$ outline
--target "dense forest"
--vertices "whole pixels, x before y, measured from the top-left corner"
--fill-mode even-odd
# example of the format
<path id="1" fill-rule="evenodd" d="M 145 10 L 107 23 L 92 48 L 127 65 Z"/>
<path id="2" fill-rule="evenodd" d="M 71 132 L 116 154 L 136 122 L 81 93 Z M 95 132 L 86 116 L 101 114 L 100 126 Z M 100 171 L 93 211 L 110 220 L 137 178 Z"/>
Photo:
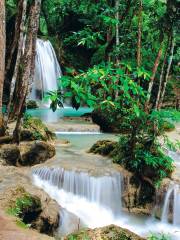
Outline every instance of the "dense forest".
<path id="1" fill-rule="evenodd" d="M 180 51 L 178 30 L 179 24 L 179 0 L 173 0 L 14 0 L 0 0 L 0 172 L 0 234 L 4 240 L 12 239 L 13 234 L 4 229 L 3 221 L 9 225 L 9 231 L 14 231 L 14 239 L 21 240 L 36 239 L 111 239 L 130 240 L 139 239 L 158 240 L 180 240 L 180 168 L 180 131 L 180 77 L 179 73 L 180 61 Z M 136 225 L 144 219 L 145 225 Z M 12 217 L 16 218 L 15 224 Z"/>

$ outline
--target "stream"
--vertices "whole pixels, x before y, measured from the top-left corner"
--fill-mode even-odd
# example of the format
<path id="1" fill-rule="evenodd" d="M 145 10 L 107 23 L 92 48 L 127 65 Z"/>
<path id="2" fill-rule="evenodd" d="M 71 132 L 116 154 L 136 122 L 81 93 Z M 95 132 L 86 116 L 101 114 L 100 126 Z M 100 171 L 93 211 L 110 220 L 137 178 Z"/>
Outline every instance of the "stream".
<path id="1" fill-rule="evenodd" d="M 98 140 L 108 139 L 113 140 L 117 140 L 119 137 L 112 134 L 103 134 L 99 132 L 81 131 L 77 129 L 78 121 L 73 120 L 71 124 L 76 126 L 76 131 L 56 131 L 58 139 L 70 142 L 67 144 L 58 144 L 58 140 L 57 142 L 56 149 L 57 153 L 55 158 L 51 161 L 49 161 L 42 165 L 33 169 L 33 183 L 48 193 L 50 197 L 56 200 L 60 206 L 60 218 L 59 235 L 62 236 L 77 230 L 83 227 L 95 228 L 113 224 L 126 228 L 142 236 L 148 236 L 152 232 L 169 234 L 173 240 L 180 240 L 180 224 L 179 220 L 171 224 L 163 220 L 158 220 L 152 217 L 142 216 L 136 216 L 132 214 L 125 213 L 122 209 L 122 204 L 121 200 L 123 185 L 123 175 L 116 165 L 113 164 L 111 159 L 97 155 L 87 153 L 87 150 Z M 176 202 L 175 209 L 179 211 L 179 196 L 175 191 L 176 196 L 174 198 Z M 165 204 L 168 204 L 167 194 L 172 194 L 168 192 L 166 195 Z M 165 215 L 167 210 L 163 209 Z M 60 123 L 56 123 L 57 127 Z M 166 209 L 168 206 L 164 206 Z M 37 116 L 37 111 L 35 115 Z"/>

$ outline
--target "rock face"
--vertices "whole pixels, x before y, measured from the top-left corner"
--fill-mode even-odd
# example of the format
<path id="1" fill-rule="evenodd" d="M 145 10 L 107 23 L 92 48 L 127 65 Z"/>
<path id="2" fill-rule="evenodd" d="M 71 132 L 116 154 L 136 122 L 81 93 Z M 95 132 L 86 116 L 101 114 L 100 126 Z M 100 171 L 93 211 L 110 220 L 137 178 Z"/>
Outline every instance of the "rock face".
<path id="1" fill-rule="evenodd" d="M 0 160 L 3 165 L 20 166 L 18 165 L 25 166 L 30 166 L 44 162 L 54 156 L 56 152 L 55 147 L 51 144 L 46 142 L 40 141 L 36 141 L 38 142 L 33 142 L 21 143 L 20 146 L 10 144 L 6 144 L 1 147 L 0 150 Z"/>
<path id="2" fill-rule="evenodd" d="M 145 239 L 141 237 L 124 228 L 118 227 L 114 225 L 109 225 L 111 226 L 103 227 L 104 228 L 91 229 L 83 230 L 66 237 L 65 240 L 75 239 L 78 240 L 86 239 L 93 240 L 143 240 Z"/>
<path id="3" fill-rule="evenodd" d="M 122 199 L 123 207 L 124 210 L 132 213 L 144 215 L 151 215 L 155 205 L 155 200 L 156 192 L 154 187 L 148 182 L 143 180 L 136 177 L 131 173 L 128 173 L 130 174 L 124 176 L 124 183 Z"/>

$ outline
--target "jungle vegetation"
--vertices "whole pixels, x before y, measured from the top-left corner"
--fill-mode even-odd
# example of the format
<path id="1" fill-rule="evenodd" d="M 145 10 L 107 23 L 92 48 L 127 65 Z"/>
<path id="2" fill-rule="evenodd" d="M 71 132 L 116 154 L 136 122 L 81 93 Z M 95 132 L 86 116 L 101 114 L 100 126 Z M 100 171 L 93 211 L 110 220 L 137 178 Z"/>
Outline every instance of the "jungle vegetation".
<path id="1" fill-rule="evenodd" d="M 161 118 L 158 113 L 160 109 L 170 105 L 179 110 L 179 78 L 178 74 L 180 49 L 178 45 L 178 0 L 92 0 L 18 0 L 1 0 L 0 5 L 0 128 L 0 141 L 11 141 L 19 143 L 22 120 L 25 111 L 27 98 L 33 81 L 36 49 L 36 41 L 37 37 L 49 39 L 55 47 L 58 58 L 63 68 L 63 76 L 59 81 L 59 90 L 46 93 L 52 102 L 50 106 L 54 112 L 58 105 L 62 106 L 63 99 L 70 98 L 73 106 L 77 109 L 81 106 L 87 105 L 101 112 L 108 111 L 109 122 L 116 122 L 128 131 L 128 135 L 120 142 L 124 144 L 124 150 L 129 145 L 130 155 L 126 157 L 124 164 L 126 168 L 133 171 L 143 169 L 144 164 L 160 170 L 154 180 L 158 181 L 169 174 L 173 169 L 171 159 L 164 157 L 157 143 L 157 137 L 161 130 Z M 17 122 L 12 136 L 7 136 L 8 123 L 13 120 Z"/>

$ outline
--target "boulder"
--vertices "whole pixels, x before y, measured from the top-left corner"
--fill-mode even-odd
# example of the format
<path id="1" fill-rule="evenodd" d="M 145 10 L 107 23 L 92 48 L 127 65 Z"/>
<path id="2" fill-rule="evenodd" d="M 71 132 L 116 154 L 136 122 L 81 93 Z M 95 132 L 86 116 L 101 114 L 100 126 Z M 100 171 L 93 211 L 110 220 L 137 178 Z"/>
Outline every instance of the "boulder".
<path id="1" fill-rule="evenodd" d="M 97 108 L 99 109 L 95 109 L 91 114 L 92 117 L 92 121 L 96 124 L 100 126 L 101 131 L 109 133 L 128 133 L 130 129 L 128 127 L 122 120 L 122 116 L 117 112 L 116 112 L 112 109 L 113 110 L 107 109 L 101 110 L 103 109 Z"/>
<path id="2" fill-rule="evenodd" d="M 21 152 L 21 158 L 19 162 L 22 166 L 30 166 L 45 162 L 47 160 L 53 157 L 56 153 L 55 147 L 51 144 L 46 142 L 41 141 L 37 141 L 37 142 L 29 144 L 23 144 L 20 146 Z"/>
<path id="3" fill-rule="evenodd" d="M 110 225 L 105 227 L 93 229 L 82 230 L 78 232 L 74 233 L 69 236 L 66 237 L 65 240 L 73 239 L 80 240 L 84 239 L 95 240 L 95 239 L 98 240 L 102 239 L 105 240 L 145 240 L 145 239 L 135 234 L 128 230 L 114 225 Z"/>
<path id="4" fill-rule="evenodd" d="M 42 212 L 40 214 L 36 220 L 32 225 L 33 228 L 37 229 L 40 233 L 44 233 L 49 235 L 52 236 L 53 236 L 59 226 L 59 207 L 55 201 L 51 200 L 49 201 L 42 202 L 43 206 Z"/>
<path id="5" fill-rule="evenodd" d="M 54 235 L 59 225 L 59 207 L 57 203 L 53 200 L 45 193 L 42 191 L 32 187 L 30 189 L 27 187 L 28 193 L 25 189 L 25 185 L 21 185 L 14 189 L 9 193 L 8 192 L 7 197 L 8 195 L 6 208 L 8 208 L 8 211 L 17 213 L 19 213 L 15 215 L 20 218 L 25 224 L 30 224 L 31 228 L 35 228 L 38 232 L 46 234 L 50 236 Z"/>
<path id="6" fill-rule="evenodd" d="M 41 140 L 44 141 L 52 140 L 56 138 L 56 135 L 48 129 L 46 125 L 39 119 L 34 117 L 27 116 L 24 120 L 23 124 L 23 128 L 21 132 L 21 141 Z"/>
<path id="7" fill-rule="evenodd" d="M 20 160 L 21 158 L 20 151 L 17 145 L 11 144 L 6 144 L 2 146 L 0 150 L 0 156 L 2 163 L 2 164 L 7 165 L 16 166 Z"/>

